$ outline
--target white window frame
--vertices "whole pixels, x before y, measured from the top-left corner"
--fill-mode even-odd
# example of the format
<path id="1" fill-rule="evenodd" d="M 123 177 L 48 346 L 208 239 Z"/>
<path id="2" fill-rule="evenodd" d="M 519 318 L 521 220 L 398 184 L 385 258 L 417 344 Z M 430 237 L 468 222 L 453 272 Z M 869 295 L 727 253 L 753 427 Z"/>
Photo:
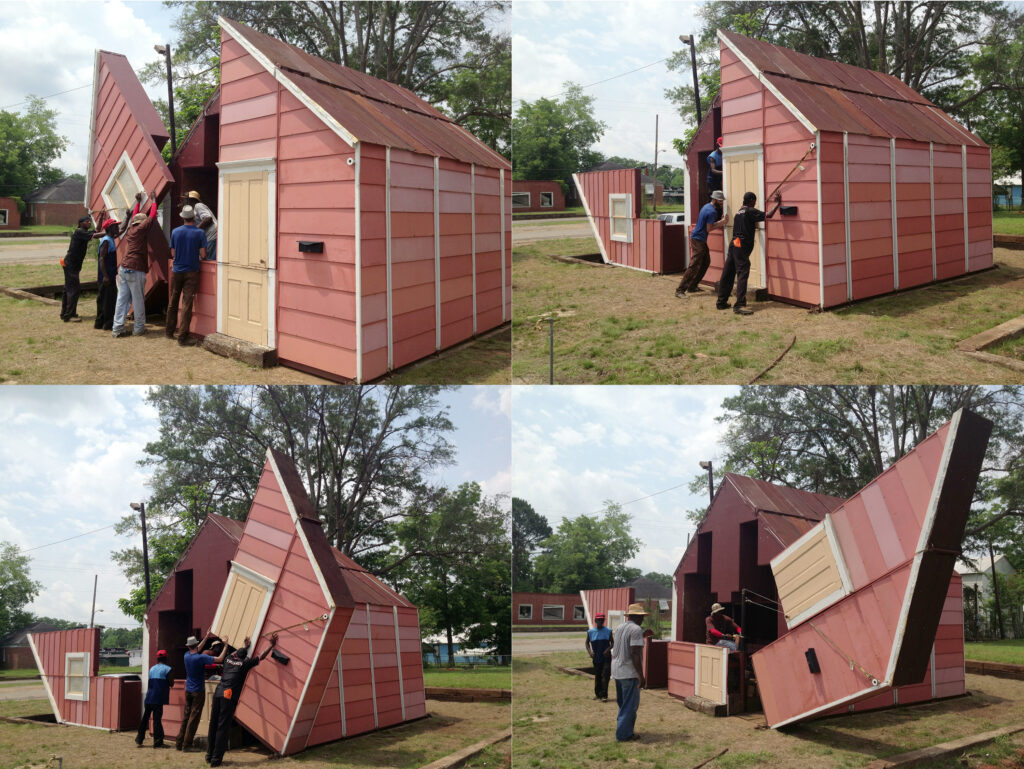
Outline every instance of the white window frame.
<path id="1" fill-rule="evenodd" d="M 9 210 L 5 208 L 0 210 L 0 226 L 7 226 L 9 221 Z"/>
<path id="2" fill-rule="evenodd" d="M 542 621 L 554 621 L 565 622 L 565 609 L 564 605 L 552 605 L 544 604 L 542 607 Z M 549 609 L 553 610 L 557 609 L 559 613 L 558 618 L 545 616 Z"/>
<path id="3" fill-rule="evenodd" d="M 83 701 L 89 701 L 90 687 L 89 683 L 90 661 L 90 652 L 71 652 L 65 654 L 64 698 L 68 700 Z M 82 663 L 82 668 L 83 672 L 81 676 L 73 676 L 70 672 L 70 668 L 72 660 L 80 660 Z M 70 682 L 75 679 L 81 679 L 82 683 L 82 693 L 71 692 L 69 686 Z"/>
<path id="4" fill-rule="evenodd" d="M 513 210 L 519 208 L 531 208 L 531 193 L 524 191 L 512 191 L 512 206 Z M 526 200 L 525 205 L 516 202 L 518 197 L 520 197 L 525 196 Z"/>
<path id="5" fill-rule="evenodd" d="M 573 621 L 581 621 L 586 619 L 585 608 L 581 605 L 573 605 Z"/>
<path id="6" fill-rule="evenodd" d="M 225 609 L 225 601 L 229 592 L 228 588 L 231 582 L 231 575 L 235 574 L 266 588 L 263 604 L 260 609 L 251 639 L 254 643 L 258 640 L 273 596 L 276 588 L 276 582 L 232 560 L 228 578 L 225 584 L 211 627 L 218 627 L 222 614 Z"/>
<path id="7" fill-rule="evenodd" d="M 119 212 L 125 210 L 115 204 L 113 199 L 109 194 L 117 178 L 121 175 L 121 171 L 126 167 L 128 169 L 133 180 L 137 186 L 136 190 L 128 200 L 126 208 L 131 206 L 136 193 L 144 190 L 144 186 L 127 152 L 123 151 L 121 157 L 106 180 L 101 194 L 107 208 L 108 212 L 115 211 Z"/>
<path id="8" fill-rule="evenodd" d="M 533 604 L 519 604 L 517 616 L 519 620 L 533 620 Z M 525 608 L 529 611 L 524 615 L 523 611 Z"/>
<path id="9" fill-rule="evenodd" d="M 553 208 L 554 202 L 553 204 L 554 192 L 545 192 L 541 191 L 543 192 L 539 192 L 539 207 L 546 208 Z M 544 202 L 546 198 L 547 202 Z"/>
<path id="10" fill-rule="evenodd" d="M 632 193 L 610 193 L 608 206 L 610 239 L 616 242 L 633 243 L 633 238 Z M 626 213 L 626 217 L 614 216 L 615 204 L 618 202 L 624 202 Z M 625 233 L 616 232 L 616 221 L 622 221 L 626 222 Z"/>

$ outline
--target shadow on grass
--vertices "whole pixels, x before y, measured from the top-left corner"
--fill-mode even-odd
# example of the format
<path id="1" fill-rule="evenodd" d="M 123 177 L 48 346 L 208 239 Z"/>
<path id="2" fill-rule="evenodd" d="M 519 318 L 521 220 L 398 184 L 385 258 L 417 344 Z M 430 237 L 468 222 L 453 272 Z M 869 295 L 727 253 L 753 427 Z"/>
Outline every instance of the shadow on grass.
<path id="1" fill-rule="evenodd" d="M 456 717 L 431 715 L 416 722 L 398 725 L 394 727 L 340 740 L 313 748 L 291 757 L 295 761 L 301 763 L 328 761 L 336 761 L 353 764 L 357 755 L 360 766 L 419 767 L 438 759 L 436 742 L 421 739 L 415 746 L 405 744 L 419 737 L 431 735 L 456 724 L 464 720 Z"/>
<path id="2" fill-rule="evenodd" d="M 903 317 L 928 308 L 938 306 L 978 292 L 998 287 L 1005 283 L 1024 278 L 1024 268 L 997 262 L 995 267 L 984 272 L 949 279 L 942 282 L 924 285 L 873 299 L 867 299 L 833 311 L 838 315 L 858 316 L 856 315 Z"/>

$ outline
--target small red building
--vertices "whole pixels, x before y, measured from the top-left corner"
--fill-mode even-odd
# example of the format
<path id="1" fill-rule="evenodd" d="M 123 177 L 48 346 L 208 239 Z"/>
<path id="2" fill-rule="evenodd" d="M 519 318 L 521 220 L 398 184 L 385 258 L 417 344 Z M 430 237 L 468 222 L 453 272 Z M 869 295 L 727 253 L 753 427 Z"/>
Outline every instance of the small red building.
<path id="1" fill-rule="evenodd" d="M 208 518 L 144 618 L 144 667 L 152 665 L 159 647 L 168 650 L 172 667 L 181 666 L 184 639 L 191 633 L 201 638 L 208 629 L 237 648 L 248 635 L 259 652 L 265 650 L 270 634 L 279 632 L 278 650 L 291 659 L 286 665 L 269 658 L 251 672 L 238 705 L 235 720 L 272 751 L 287 756 L 311 746 L 416 719 L 426 715 L 417 607 L 330 545 L 292 461 L 284 455 L 268 449 L 267 460 L 245 525 L 218 517 Z M 164 725 L 170 734 L 180 724 L 180 708 L 169 707 Z M 172 687 L 171 705 L 183 702 L 183 680 Z"/>
<path id="2" fill-rule="evenodd" d="M 72 228 L 76 227 L 79 218 L 88 213 L 83 202 L 85 186 L 83 182 L 69 177 L 50 185 L 35 190 L 25 197 L 25 222 L 34 225 L 62 225 Z"/>
<path id="3" fill-rule="evenodd" d="M 716 600 L 741 627 L 768 725 L 775 728 L 809 718 L 951 696 L 964 693 L 962 586 L 953 570 L 992 423 L 963 410 L 849 500 L 801 492 L 728 473 L 676 570 L 673 640 L 668 646 L 668 693 L 682 697 L 697 695 L 726 706 L 731 712 L 744 707 L 743 656 L 705 643 L 705 618 Z"/>
<path id="4" fill-rule="evenodd" d="M 558 594 L 519 592 L 513 592 L 513 626 L 576 625 L 582 628 L 588 627 L 583 601 L 579 594 Z"/>
<path id="5" fill-rule="evenodd" d="M 511 193 L 508 161 L 408 90 L 318 58 L 236 22 L 221 18 L 220 87 L 169 168 L 159 157 L 163 127 L 151 125 L 154 112 L 136 103 L 141 88 L 123 57 L 99 52 L 93 122 L 96 138 L 87 191 L 91 208 L 104 207 L 117 178 L 128 193 L 154 184 L 159 199 L 196 189 L 219 218 L 216 261 L 203 262 L 192 330 L 200 336 L 216 333 L 274 350 L 282 363 L 340 380 L 367 381 L 505 323 L 511 315 Z M 149 281 L 165 281 L 166 244 L 151 243 L 151 255 L 159 265 Z M 176 221 L 178 199 L 166 210 L 165 231 Z"/>
<path id="6" fill-rule="evenodd" d="M 594 625 L 594 618 L 597 613 L 606 613 L 606 626 L 613 630 L 626 621 L 626 611 L 631 603 L 636 602 L 635 589 L 631 587 L 584 590 L 580 590 L 580 598 L 583 602 L 588 627 Z"/>
<path id="7" fill-rule="evenodd" d="M 565 210 L 565 199 L 561 183 L 557 181 L 527 180 L 512 180 L 512 213 L 523 212 L 556 212 Z"/>
<path id="8" fill-rule="evenodd" d="M 17 203 L 14 199 L 5 197 L 0 197 L 0 231 L 11 230 L 18 230 L 21 226 L 21 218 Z"/>

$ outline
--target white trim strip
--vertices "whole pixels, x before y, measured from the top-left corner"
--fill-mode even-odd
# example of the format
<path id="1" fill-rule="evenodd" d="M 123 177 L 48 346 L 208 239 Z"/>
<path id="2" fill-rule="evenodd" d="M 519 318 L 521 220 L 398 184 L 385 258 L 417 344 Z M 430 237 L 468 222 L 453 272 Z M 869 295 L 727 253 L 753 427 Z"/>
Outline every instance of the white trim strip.
<path id="1" fill-rule="evenodd" d="M 852 260 L 851 237 L 849 180 L 849 155 L 848 132 L 843 132 L 843 173 L 844 195 L 844 210 L 846 265 L 847 301 L 852 301 Z M 819 180 L 820 178 L 820 159 L 819 161 Z M 819 193 L 819 210 L 820 208 L 820 191 Z M 819 228 L 821 223 L 819 217 Z"/>
<path id="2" fill-rule="evenodd" d="M 471 164 L 471 242 L 472 264 L 472 332 L 474 336 L 477 334 L 477 283 L 476 242 L 475 179 L 475 164 Z"/>
<path id="3" fill-rule="evenodd" d="M 966 145 L 962 145 L 962 171 L 963 193 L 963 210 L 964 232 L 964 239 L 965 273 L 969 271 L 969 232 L 968 217 L 967 160 Z"/>
<path id="4" fill-rule="evenodd" d="M 936 695 L 935 659 L 935 646 L 933 642 L 930 658 L 930 674 L 931 696 L 934 699 Z"/>
<path id="5" fill-rule="evenodd" d="M 216 316 L 216 332 L 222 334 L 226 325 L 225 318 L 227 307 L 224 280 L 224 263 L 223 255 L 227 253 L 229 234 L 223 227 L 223 232 L 218 233 L 218 246 L 214 263 L 217 267 L 216 302 L 217 309 Z M 224 199 L 224 174 L 218 169 L 218 206 Z"/>
<path id="6" fill-rule="evenodd" d="M 268 290 L 267 325 L 267 346 L 276 350 L 276 283 L 277 279 L 276 258 L 276 247 L 277 243 L 276 232 L 276 194 L 277 190 L 276 165 L 276 160 L 273 169 L 267 172 L 268 240 L 267 252 L 268 268 L 267 280 Z"/>
<path id="7" fill-rule="evenodd" d="M 340 711 L 340 717 L 342 728 L 342 737 L 347 736 L 347 731 L 344 694 L 343 673 L 343 668 L 342 663 L 343 657 L 341 649 L 345 640 L 342 638 L 342 643 L 339 649 L 337 659 L 338 680 Z"/>
<path id="8" fill-rule="evenodd" d="M 395 633 L 395 640 L 398 671 L 398 677 L 402 716 L 402 720 L 406 721 L 406 709 L 404 695 L 404 677 L 402 668 L 401 653 L 401 643 L 397 608 L 397 605 L 393 605 L 393 610 Z"/>
<path id="9" fill-rule="evenodd" d="M 717 37 L 729 49 L 766 89 L 776 97 L 807 130 L 810 134 L 815 134 L 818 130 L 778 89 L 762 72 L 719 31 Z"/>
<path id="10" fill-rule="evenodd" d="M 500 219 L 500 251 L 501 273 L 501 284 L 502 322 L 507 321 L 507 309 L 506 305 L 507 299 L 506 274 L 505 213 L 505 173 L 504 169 L 499 169 L 499 197 Z"/>
<path id="11" fill-rule="evenodd" d="M 354 181 L 355 239 L 355 315 L 356 383 L 363 383 L 363 351 L 362 298 L 361 253 L 361 201 L 360 188 L 361 166 L 361 145 L 357 144 L 354 149 L 355 155 Z"/>
<path id="12" fill-rule="evenodd" d="M 682 169 L 684 176 L 684 222 L 686 227 L 685 231 L 688 235 L 690 231 L 690 225 L 695 223 L 691 221 L 691 203 L 690 174 L 685 155 L 682 155 Z M 686 267 L 689 267 L 691 259 L 690 237 L 684 237 L 684 262 Z"/>
<path id="13" fill-rule="evenodd" d="M 583 603 L 585 615 L 586 620 L 588 624 L 588 627 L 593 624 L 593 620 L 590 614 L 589 605 L 585 593 L 585 591 L 581 589 L 579 592 L 581 600 Z M 531 606 L 532 609 L 532 603 Z"/>
<path id="14" fill-rule="evenodd" d="M 583 185 L 580 181 L 578 173 L 573 173 L 572 177 L 575 184 L 592 230 L 604 263 L 610 263 L 609 258 L 598 228 L 590 208 L 585 194 Z"/>
<path id="15" fill-rule="evenodd" d="M 935 204 L 934 181 L 934 143 L 929 141 L 929 169 L 930 199 L 931 233 L 932 269 L 932 280 L 937 280 L 937 251 L 935 221 Z"/>
<path id="16" fill-rule="evenodd" d="M 294 525 L 296 534 L 302 543 L 312 569 L 316 576 L 326 601 L 327 607 L 332 610 L 336 608 L 336 604 L 327 586 L 319 564 L 312 552 L 309 542 L 301 525 L 293 502 L 285 484 L 280 470 L 274 459 L 272 451 L 268 448 L 266 454 L 285 503 Z"/>
<path id="17" fill-rule="evenodd" d="M 391 214 L 391 147 L 385 147 L 385 224 L 386 266 L 386 318 L 387 340 L 387 368 L 390 372 L 394 367 L 393 340 L 392 270 Z"/>
<path id="18" fill-rule="evenodd" d="M 852 579 L 848 570 L 842 550 L 839 546 L 839 542 L 837 534 L 835 530 L 832 514 L 828 513 L 823 520 L 827 539 L 834 558 L 836 562 L 842 584 L 846 594 L 853 593 L 853 588 Z"/>
<path id="19" fill-rule="evenodd" d="M 373 655 L 372 632 L 372 626 L 370 620 L 370 604 L 366 602 L 365 606 L 368 646 L 370 661 L 371 683 L 374 723 L 374 728 L 379 728 L 377 702 L 375 680 L 375 671 Z"/>
<path id="20" fill-rule="evenodd" d="M 299 87 L 294 83 L 281 71 L 258 49 L 254 46 L 224 17 L 218 16 L 217 20 L 219 25 L 230 33 L 231 37 L 268 72 L 329 128 L 351 146 L 358 144 L 359 139 L 350 132 L 314 101 Z"/>
<path id="21" fill-rule="evenodd" d="M 441 333 L 441 288 L 440 265 L 440 218 L 439 175 L 439 157 L 435 156 L 433 160 L 434 178 L 433 198 L 434 214 L 434 269 L 435 291 L 435 349 L 440 351 L 442 342 Z"/>
<path id="22" fill-rule="evenodd" d="M 114 205 L 113 201 L 106 192 L 118 174 L 119 169 L 124 165 L 129 172 L 138 190 L 146 193 L 147 201 L 147 209 L 150 202 L 148 198 L 148 190 L 145 190 L 144 186 L 127 151 L 125 149 L 118 160 L 114 163 L 111 171 L 100 190 L 100 195 L 109 214 L 112 211 L 122 214 L 123 210 Z M 131 206 L 131 200 L 127 201 Z"/>
<path id="23" fill-rule="evenodd" d="M 899 290 L 899 259 L 898 236 L 897 201 L 895 172 L 896 168 L 895 151 L 895 138 L 890 138 L 890 173 L 891 195 L 891 214 L 894 276 L 893 274 L 893 286 L 894 290 Z"/>
<path id="24" fill-rule="evenodd" d="M 58 706 L 52 692 L 48 676 L 53 674 L 48 674 L 42 666 L 40 657 L 33 638 L 33 634 L 30 633 L 25 635 L 36 663 L 37 668 L 40 672 L 40 677 L 43 683 L 57 723 L 65 723 L 61 716 Z"/>
<path id="25" fill-rule="evenodd" d="M 321 637 L 301 691 L 292 720 L 287 732 L 280 755 L 285 755 L 300 713 L 303 707 L 308 689 L 325 643 L 336 609 L 332 607 L 329 618 L 325 624 Z M 316 714 L 314 714 L 310 727 L 306 734 L 306 744 L 312 729 L 312 725 L 315 721 Z M 254 642 L 252 650 L 255 654 L 256 642 Z"/>
<path id="26" fill-rule="evenodd" d="M 216 167 L 222 172 L 230 173 L 243 172 L 250 172 L 254 173 L 259 172 L 276 173 L 276 157 L 271 156 L 263 158 L 235 160 L 233 161 L 219 161 L 215 163 Z"/>
<path id="27" fill-rule="evenodd" d="M 794 722 L 808 718 L 818 713 L 849 703 L 851 703 L 873 692 L 877 693 L 881 689 L 884 684 L 882 684 L 878 687 L 868 687 L 837 701 L 831 702 L 795 716 L 782 722 L 772 725 L 771 729 L 778 729 Z"/>
<path id="28" fill-rule="evenodd" d="M 96 109 L 98 98 L 100 55 L 100 49 L 95 49 L 94 54 L 93 83 L 90 111 L 88 159 L 86 169 L 86 178 L 84 192 L 84 206 L 92 219 L 90 197 L 92 178 L 92 170 L 94 159 L 94 149 L 96 141 Z"/>

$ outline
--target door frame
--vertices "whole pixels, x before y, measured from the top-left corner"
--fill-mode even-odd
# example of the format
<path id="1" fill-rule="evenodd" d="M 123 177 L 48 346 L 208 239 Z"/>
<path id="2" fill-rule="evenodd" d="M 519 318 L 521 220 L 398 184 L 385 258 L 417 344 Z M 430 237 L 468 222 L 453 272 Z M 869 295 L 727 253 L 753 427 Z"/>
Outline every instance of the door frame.
<path id="1" fill-rule="evenodd" d="M 277 189 L 276 170 L 277 161 L 276 157 L 261 158 L 217 162 L 218 174 L 218 210 L 222 214 L 218 220 L 217 277 L 217 302 L 216 325 L 217 333 L 224 333 L 224 320 L 223 315 L 226 308 L 226 297 L 224 293 L 224 268 L 220 265 L 228 265 L 221 257 L 227 253 L 228 237 L 228 229 L 225 225 L 229 218 L 222 206 L 224 198 L 224 177 L 236 173 L 268 172 L 267 193 L 268 197 L 267 238 L 268 247 L 267 262 L 267 338 L 265 342 L 267 347 L 276 348 L 276 196 Z"/>
<path id="2" fill-rule="evenodd" d="M 756 154 L 758 158 L 758 203 L 766 206 L 764 184 L 764 154 L 763 143 L 753 143 L 726 147 L 722 146 L 723 166 L 727 165 L 729 156 Z M 760 259 L 759 272 L 761 285 L 752 285 L 752 288 L 767 288 L 766 257 L 766 240 L 764 227 L 757 227 L 757 236 L 760 247 Z M 735 211 L 730 211 L 726 214 L 727 220 L 723 230 L 723 254 L 728 254 L 729 236 L 732 228 L 729 218 L 734 215 Z M 729 192 L 728 187 L 728 171 L 724 169 L 723 178 L 723 192 L 728 203 Z"/>

